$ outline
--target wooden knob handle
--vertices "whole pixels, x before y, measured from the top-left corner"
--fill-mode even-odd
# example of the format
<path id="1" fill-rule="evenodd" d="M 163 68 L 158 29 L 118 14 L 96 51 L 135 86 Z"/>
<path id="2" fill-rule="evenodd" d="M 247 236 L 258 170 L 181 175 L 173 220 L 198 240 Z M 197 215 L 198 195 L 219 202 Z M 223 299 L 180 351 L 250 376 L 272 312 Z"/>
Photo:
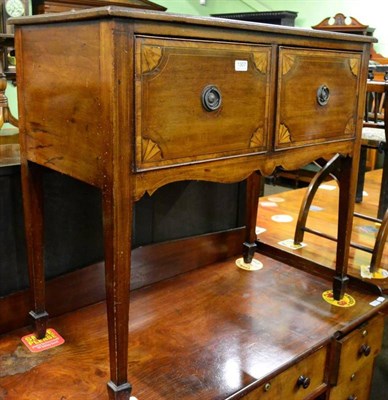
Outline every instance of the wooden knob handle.
<path id="1" fill-rule="evenodd" d="M 371 347 L 368 345 L 364 344 L 360 347 L 359 352 L 360 357 L 362 355 L 366 356 L 366 357 L 370 355 L 371 351 Z"/>
<path id="2" fill-rule="evenodd" d="M 311 382 L 310 378 L 302 375 L 299 377 L 297 381 L 297 386 L 300 387 L 304 387 L 302 388 L 307 389 L 309 386 Z"/>

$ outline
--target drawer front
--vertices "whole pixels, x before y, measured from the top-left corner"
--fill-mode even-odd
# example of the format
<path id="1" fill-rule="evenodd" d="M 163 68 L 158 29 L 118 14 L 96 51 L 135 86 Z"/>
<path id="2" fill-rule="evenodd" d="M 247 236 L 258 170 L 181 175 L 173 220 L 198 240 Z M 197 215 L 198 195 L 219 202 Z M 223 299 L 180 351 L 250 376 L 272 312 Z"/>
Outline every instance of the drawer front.
<path id="1" fill-rule="evenodd" d="M 305 399 L 318 389 L 325 385 L 324 380 L 326 356 L 327 351 L 325 347 L 312 354 L 285 371 L 243 397 L 244 400 L 257 400 L 261 399 L 270 400 L 288 399 L 299 400 Z M 308 387 L 304 388 L 302 384 L 302 377 L 310 380 Z M 297 383 L 300 379 L 300 384 Z"/>
<path id="2" fill-rule="evenodd" d="M 278 112 L 276 122 L 275 147 L 278 150 L 324 142 L 350 139 L 355 137 L 357 107 L 358 79 L 361 62 L 361 54 L 353 53 L 343 53 L 332 51 L 308 50 L 284 48 L 280 48 L 277 105 Z"/>
<path id="3" fill-rule="evenodd" d="M 374 363 L 372 359 L 367 363 L 365 364 L 359 369 L 347 374 L 341 382 L 330 390 L 329 400 L 350 400 L 354 399 L 361 400 L 370 400 L 370 389 L 371 381 L 373 374 Z"/>
<path id="4" fill-rule="evenodd" d="M 331 389 L 329 398 L 333 400 L 348 400 L 356 397 L 359 400 L 368 400 L 369 396 L 371 379 L 373 374 L 374 359 L 380 351 L 382 343 L 384 326 L 384 317 L 378 314 L 369 321 L 353 331 L 338 342 L 338 351 L 340 351 L 339 360 L 337 385 Z"/>
<path id="5" fill-rule="evenodd" d="M 267 46 L 238 45 L 226 43 L 210 43 L 199 41 L 185 41 L 137 37 L 136 44 L 136 168 L 141 169 L 155 168 L 219 158 L 235 156 L 267 151 L 268 143 L 270 58 L 271 48 Z"/>

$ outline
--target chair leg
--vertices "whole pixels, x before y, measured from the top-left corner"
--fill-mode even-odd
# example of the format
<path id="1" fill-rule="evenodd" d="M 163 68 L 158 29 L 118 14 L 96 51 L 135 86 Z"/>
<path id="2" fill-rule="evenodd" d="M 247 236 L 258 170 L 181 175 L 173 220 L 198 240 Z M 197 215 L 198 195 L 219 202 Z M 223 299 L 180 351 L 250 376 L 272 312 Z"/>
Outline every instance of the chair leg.
<path id="1" fill-rule="evenodd" d="M 384 159 L 383 162 L 382 177 L 380 193 L 378 213 L 377 218 L 382 220 L 388 207 L 388 144 L 386 144 L 385 147 L 383 154 Z"/>
<path id="2" fill-rule="evenodd" d="M 370 266 L 370 272 L 376 272 L 380 266 L 382 257 L 388 234 L 388 209 L 387 209 L 384 216 L 379 230 L 376 239 L 375 244 L 372 255 Z"/>
<path id="3" fill-rule="evenodd" d="M 356 203 L 361 203 L 363 199 L 363 192 L 365 179 L 366 167 L 367 152 L 367 148 L 361 145 L 360 156 L 359 169 L 358 176 L 356 194 Z"/>
<path id="4" fill-rule="evenodd" d="M 300 244 L 303 240 L 306 223 L 308 215 L 312 202 L 317 191 L 320 185 L 326 178 L 330 174 L 334 174 L 337 169 L 339 165 L 339 162 L 342 156 L 340 154 L 336 154 L 332 159 L 328 161 L 324 167 L 314 176 L 309 185 L 305 194 L 300 210 L 295 230 L 294 240 L 294 244 Z"/>
<path id="5" fill-rule="evenodd" d="M 351 243 L 352 225 L 352 221 L 354 213 L 354 201 L 356 186 L 356 182 L 352 179 L 357 177 L 355 175 L 358 166 L 353 158 L 349 157 L 343 157 L 340 159 L 339 172 L 339 201 L 338 212 L 337 235 L 336 263 L 335 274 L 333 282 L 333 295 L 335 300 L 339 300 L 344 296 L 349 279 L 347 273 L 349 258 L 349 250 Z"/>

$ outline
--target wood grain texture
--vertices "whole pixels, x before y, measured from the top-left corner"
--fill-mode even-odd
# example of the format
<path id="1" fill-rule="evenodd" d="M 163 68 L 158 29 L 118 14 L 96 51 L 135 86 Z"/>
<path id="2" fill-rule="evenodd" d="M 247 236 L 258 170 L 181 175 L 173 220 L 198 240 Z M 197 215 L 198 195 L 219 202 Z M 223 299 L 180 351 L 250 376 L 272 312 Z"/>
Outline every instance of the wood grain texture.
<path id="1" fill-rule="evenodd" d="M 262 256 L 264 270 L 252 272 L 237 269 L 234 259 L 202 268 L 133 292 L 131 300 L 129 342 L 129 377 L 135 388 L 133 394 L 140 399 L 160 400 L 185 399 L 214 399 L 237 398 L 265 382 L 329 342 L 332 335 L 339 331 L 346 333 L 373 315 L 381 306 L 376 309 L 369 305 L 376 295 L 350 289 L 349 293 L 358 301 L 354 307 L 346 309 L 331 306 L 323 301 L 322 292 L 330 287 L 331 281 L 308 274 Z M 106 398 L 105 383 L 108 377 L 108 348 L 105 304 L 101 303 L 51 320 L 49 324 L 65 338 L 65 345 L 34 356 L 35 366 L 25 362 L 24 373 L 8 374 L 0 378 L 0 387 L 6 400 L 14 400 Z M 0 337 L 0 353 L 3 360 L 28 358 L 28 352 L 20 342 L 20 337 L 27 333 L 29 329 L 22 329 Z"/>
<path id="2" fill-rule="evenodd" d="M 270 173 L 278 166 L 285 164 L 299 167 L 316 158 L 338 153 L 346 156 L 341 177 L 340 228 L 341 241 L 337 249 L 335 292 L 342 296 L 345 289 L 350 224 L 359 139 L 360 123 L 349 135 L 349 118 L 358 121 L 364 98 L 370 40 L 303 31 L 179 16 L 167 16 L 162 13 L 138 13 L 117 7 L 21 20 L 16 21 L 17 54 L 22 55 L 18 67 L 20 103 L 20 126 L 25 204 L 29 233 L 30 270 L 40 333 L 44 325 L 41 318 L 44 300 L 41 225 L 42 198 L 32 165 L 39 164 L 101 188 L 103 197 L 104 239 L 110 363 L 109 399 L 127 400 L 130 392 L 127 376 L 128 330 L 129 289 L 131 261 L 130 241 L 133 203 L 145 193 L 150 193 L 169 182 L 198 179 L 223 183 L 240 181 L 257 172 Z M 297 48 L 296 55 L 304 54 L 310 64 L 317 56 L 325 80 L 339 74 L 331 93 L 334 106 L 325 118 L 308 100 L 308 107 L 299 114 L 293 99 L 286 98 L 269 86 L 277 80 L 279 88 L 284 88 L 283 81 L 301 61 L 297 56 L 287 75 L 278 73 L 278 57 L 288 45 Z M 293 151 L 278 147 L 272 142 L 276 131 L 272 121 L 287 113 L 295 114 L 290 124 L 296 121 L 297 134 L 288 126 Z M 175 389 L 177 378 L 172 376 L 168 387 L 153 380 L 152 389 L 163 396 L 173 389 L 179 399 L 201 393 L 204 384 Z M 347 109 L 343 132 L 337 128 L 339 102 L 342 98 L 337 80 L 342 80 L 345 93 L 355 97 Z M 175 373 L 162 367 L 157 370 L 153 361 L 144 365 L 134 375 L 140 374 L 143 385 L 162 372 L 167 376 Z M 314 70 L 309 70 L 304 81 L 291 84 L 291 91 L 302 88 L 315 93 Z M 320 133 L 315 140 L 303 124 L 307 116 L 317 122 L 315 129 Z M 252 236 L 256 204 L 251 197 L 248 203 L 253 205 L 247 226 L 248 236 Z M 219 107 L 213 108 L 204 101 L 205 91 L 201 87 L 211 88 L 210 104 L 218 97 Z M 201 360 L 188 366 L 203 375 L 209 370 Z M 159 355 L 166 359 L 177 350 L 173 342 L 165 355 L 158 339 Z M 207 299 L 218 307 L 223 294 L 215 291 Z M 158 338 L 148 334 L 146 353 Z M 358 76 L 349 66 L 355 60 L 359 60 Z M 149 45 L 160 49 L 150 58 Z M 167 329 L 160 320 L 154 329 Z M 213 320 L 208 327 L 212 332 L 217 326 Z M 182 317 L 176 324 L 182 327 L 186 320 Z M 255 328 L 248 335 L 258 334 Z M 195 312 L 190 321 L 196 321 Z M 197 346 L 190 351 L 199 352 Z"/>
<path id="3" fill-rule="evenodd" d="M 150 245 L 137 248 L 132 251 L 131 288 L 135 289 L 152 284 L 199 267 L 207 265 L 241 253 L 246 230 L 240 228 L 232 230 Z M 47 282 L 47 310 L 51 316 L 57 316 L 105 300 L 104 273 L 104 263 L 100 262 L 61 276 Z M 29 325 L 28 313 L 31 307 L 30 295 L 29 291 L 25 290 L 0 298 L 0 334 Z M 179 257 L 180 263 L 176 262 Z"/>
<path id="4" fill-rule="evenodd" d="M 281 76 L 278 81 L 279 85 L 277 100 L 280 111 L 277 115 L 277 127 L 280 136 L 276 140 L 276 148 L 299 146 L 305 144 L 326 141 L 330 138 L 335 141 L 356 136 L 355 122 L 353 122 L 353 129 L 349 131 L 349 120 L 355 120 L 357 105 L 358 80 L 351 67 L 350 62 L 356 59 L 356 64 L 360 66 L 361 58 L 359 53 L 350 54 L 283 48 L 280 53 L 280 62 L 283 67 Z M 329 97 L 326 105 L 319 105 L 317 99 L 317 91 L 323 85 L 329 89 Z M 284 140 L 284 126 L 287 127 L 289 141 Z M 308 115 L 315 115 L 312 120 Z"/>
<path id="5" fill-rule="evenodd" d="M 255 46 L 228 44 L 202 43 L 187 41 L 140 38 L 136 40 L 137 63 L 136 74 L 136 106 L 137 114 L 136 133 L 137 153 L 136 168 L 141 170 L 168 165 L 193 163 L 197 160 L 213 159 L 266 151 L 268 146 L 268 117 L 270 99 L 267 94 L 269 90 L 270 69 L 265 68 L 263 73 L 257 70 L 255 57 L 262 56 L 268 65 L 271 52 L 270 46 Z M 219 109 L 213 112 L 206 111 L 201 102 L 201 95 L 206 87 L 215 86 L 221 94 L 221 104 Z M 145 151 L 141 148 L 145 140 L 157 146 L 159 153 L 159 158 L 144 158 Z M 160 48 L 155 61 L 148 61 L 151 49 Z M 239 60 L 247 64 L 242 71 L 236 70 L 235 63 Z M 255 146 L 251 146 L 251 138 L 261 132 Z M 172 105 L 171 101 L 177 101 L 176 106 Z M 195 124 L 186 124 L 190 119 Z M 145 63 L 148 69 L 143 71 Z"/>

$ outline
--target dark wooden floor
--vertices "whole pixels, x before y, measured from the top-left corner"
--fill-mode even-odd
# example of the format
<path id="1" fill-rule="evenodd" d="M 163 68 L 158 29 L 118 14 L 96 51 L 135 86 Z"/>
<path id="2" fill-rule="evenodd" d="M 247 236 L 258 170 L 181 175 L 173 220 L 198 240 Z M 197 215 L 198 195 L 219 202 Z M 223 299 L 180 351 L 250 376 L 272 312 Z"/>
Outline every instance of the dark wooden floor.
<path id="1" fill-rule="evenodd" d="M 140 400 L 168 400 L 225 398 L 247 385 L 260 381 L 264 375 L 293 363 L 298 358 L 325 343 L 333 333 L 345 326 L 354 326 L 374 312 L 369 304 L 377 296 L 350 288 L 349 293 L 356 298 L 356 306 L 350 309 L 334 308 L 322 302 L 322 292 L 331 287 L 331 282 L 292 268 L 263 256 L 257 256 L 264 264 L 263 270 L 255 272 L 242 271 L 235 267 L 234 259 L 202 268 L 133 292 L 131 300 L 129 370 L 130 380 L 134 387 L 134 395 Z M 66 340 L 62 346 L 36 354 L 30 353 L 19 339 L 31 331 L 28 327 L 0 336 L 0 400 L 71 400 L 106 399 L 106 383 L 109 378 L 105 303 L 100 303 L 51 320 L 49 326 L 57 330 Z M 268 229 L 258 237 L 273 243 L 292 237 L 292 223 L 273 222 L 272 215 L 289 215 L 296 219 L 303 191 L 299 190 L 276 195 L 277 199 L 265 198 L 261 200 L 258 225 Z M 321 189 L 314 205 L 325 209 L 311 212 L 309 223 L 334 230 L 335 192 Z M 307 246 L 302 249 L 303 256 L 317 258 L 324 263 L 331 264 L 334 258 L 334 243 L 309 235 L 305 239 Z M 378 183 L 378 173 L 369 175 L 366 190 L 369 195 L 360 207 L 373 214 Z M 355 224 L 354 237 L 365 242 L 373 242 L 373 236 L 369 223 Z M 352 272 L 358 274 L 358 265 L 369 262 L 366 255 L 352 251 Z M 387 255 L 383 264 L 387 268 Z"/>

